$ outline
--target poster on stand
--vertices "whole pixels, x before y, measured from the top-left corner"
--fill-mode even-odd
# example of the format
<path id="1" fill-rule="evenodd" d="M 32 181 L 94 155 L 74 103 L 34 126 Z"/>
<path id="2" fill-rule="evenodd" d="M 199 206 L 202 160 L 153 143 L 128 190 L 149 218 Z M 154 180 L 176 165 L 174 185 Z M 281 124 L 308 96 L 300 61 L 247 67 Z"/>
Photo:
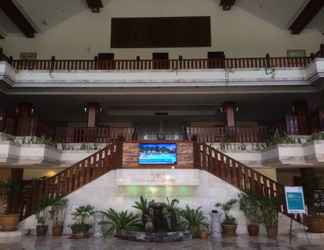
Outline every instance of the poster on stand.
<path id="1" fill-rule="evenodd" d="M 288 214 L 304 214 L 306 213 L 304 196 L 303 187 L 299 186 L 285 186 L 285 194 L 287 210 Z"/>

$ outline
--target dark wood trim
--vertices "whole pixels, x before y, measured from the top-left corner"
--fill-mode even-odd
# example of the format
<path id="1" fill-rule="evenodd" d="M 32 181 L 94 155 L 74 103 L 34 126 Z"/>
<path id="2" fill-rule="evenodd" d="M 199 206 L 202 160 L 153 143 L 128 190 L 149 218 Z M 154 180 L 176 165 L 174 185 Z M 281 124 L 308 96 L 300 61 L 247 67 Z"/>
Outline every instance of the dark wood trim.
<path id="1" fill-rule="evenodd" d="M 36 32 L 36 31 L 32 25 L 24 15 L 13 2 L 12 0 L 1 0 L 0 3 L 0 7 L 2 10 L 8 17 L 20 30 L 25 36 L 29 38 L 33 38 Z"/>
<path id="2" fill-rule="evenodd" d="M 93 13 L 99 13 L 101 8 L 103 8 L 104 7 L 102 1 L 100 0 L 87 0 L 88 7 L 90 8 Z"/>
<path id="3" fill-rule="evenodd" d="M 221 5 L 224 11 L 229 11 L 235 3 L 237 1 L 235 0 L 221 0 L 220 3 L 220 7 Z"/>
<path id="4" fill-rule="evenodd" d="M 310 0 L 289 28 L 290 29 L 292 34 L 298 34 L 302 32 L 304 28 L 308 25 L 324 6 L 324 1 L 322 0 Z"/>

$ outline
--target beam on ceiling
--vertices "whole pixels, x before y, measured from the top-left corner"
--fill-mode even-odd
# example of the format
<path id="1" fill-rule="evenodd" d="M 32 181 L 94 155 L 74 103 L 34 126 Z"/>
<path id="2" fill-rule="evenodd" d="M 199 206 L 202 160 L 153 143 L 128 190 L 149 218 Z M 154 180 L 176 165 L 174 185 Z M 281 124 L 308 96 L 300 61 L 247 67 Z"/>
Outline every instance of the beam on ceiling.
<path id="1" fill-rule="evenodd" d="M 235 4 L 236 0 L 221 0 L 220 2 L 220 6 L 222 6 L 223 10 L 226 11 L 230 10 L 233 5 Z"/>
<path id="2" fill-rule="evenodd" d="M 324 6 L 324 1 L 322 0 L 310 0 L 305 6 L 297 17 L 294 21 L 290 26 L 289 29 L 290 29 L 292 34 L 300 34 L 303 30 L 313 19 L 319 12 Z"/>
<path id="3" fill-rule="evenodd" d="M 29 38 L 33 38 L 36 32 L 36 31 L 31 23 L 20 10 L 15 4 L 12 0 L 1 0 L 0 3 L 0 7 L 2 10 L 8 17 L 20 30 L 25 36 Z"/>
<path id="4" fill-rule="evenodd" d="M 104 7 L 102 1 L 100 0 L 87 0 L 88 7 L 90 8 L 92 12 L 97 13 L 101 12 L 100 11 L 100 9 Z"/>

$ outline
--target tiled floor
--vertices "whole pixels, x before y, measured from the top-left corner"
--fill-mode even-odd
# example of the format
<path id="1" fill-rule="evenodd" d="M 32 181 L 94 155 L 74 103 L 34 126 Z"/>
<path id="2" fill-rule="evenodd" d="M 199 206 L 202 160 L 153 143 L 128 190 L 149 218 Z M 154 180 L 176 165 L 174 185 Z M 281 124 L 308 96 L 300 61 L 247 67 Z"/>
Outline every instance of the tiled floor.
<path id="1" fill-rule="evenodd" d="M 224 249 L 229 250 L 292 250 L 324 250 L 324 242 L 319 240 L 310 242 L 303 240 L 294 240 L 291 246 L 289 245 L 288 238 L 281 238 L 277 241 L 270 241 L 266 239 L 253 239 L 246 237 L 240 237 L 228 239 L 215 239 L 207 241 L 196 240 L 172 243 L 145 243 L 125 241 L 116 239 L 107 239 L 109 240 L 91 238 L 84 240 L 72 240 L 65 237 L 59 238 L 48 238 L 24 237 L 19 243 L 9 244 L 0 244 L 0 250 L 91 250 L 170 250 L 220 250 Z"/>

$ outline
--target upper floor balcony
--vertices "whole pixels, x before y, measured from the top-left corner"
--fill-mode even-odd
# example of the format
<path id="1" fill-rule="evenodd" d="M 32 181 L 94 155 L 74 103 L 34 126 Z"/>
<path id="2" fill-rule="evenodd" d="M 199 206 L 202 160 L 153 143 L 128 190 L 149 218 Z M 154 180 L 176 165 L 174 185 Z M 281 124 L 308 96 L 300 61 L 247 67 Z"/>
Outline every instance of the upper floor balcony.
<path id="1" fill-rule="evenodd" d="M 142 59 L 138 58 L 134 60 L 114 59 L 102 59 L 98 58 L 82 60 L 78 59 L 58 59 L 54 58 L 47 60 L 15 60 L 3 56 L 0 65 L 0 78 L 3 92 L 13 92 L 18 89 L 25 88 L 39 89 L 44 88 L 106 88 L 163 87 L 248 87 L 265 87 L 273 86 L 286 88 L 294 86 L 298 86 L 308 91 L 314 91 L 313 87 L 321 83 L 320 79 L 324 73 L 324 45 L 320 51 L 310 57 L 272 57 L 268 56 L 256 58 L 230 58 L 170 59 Z"/>

